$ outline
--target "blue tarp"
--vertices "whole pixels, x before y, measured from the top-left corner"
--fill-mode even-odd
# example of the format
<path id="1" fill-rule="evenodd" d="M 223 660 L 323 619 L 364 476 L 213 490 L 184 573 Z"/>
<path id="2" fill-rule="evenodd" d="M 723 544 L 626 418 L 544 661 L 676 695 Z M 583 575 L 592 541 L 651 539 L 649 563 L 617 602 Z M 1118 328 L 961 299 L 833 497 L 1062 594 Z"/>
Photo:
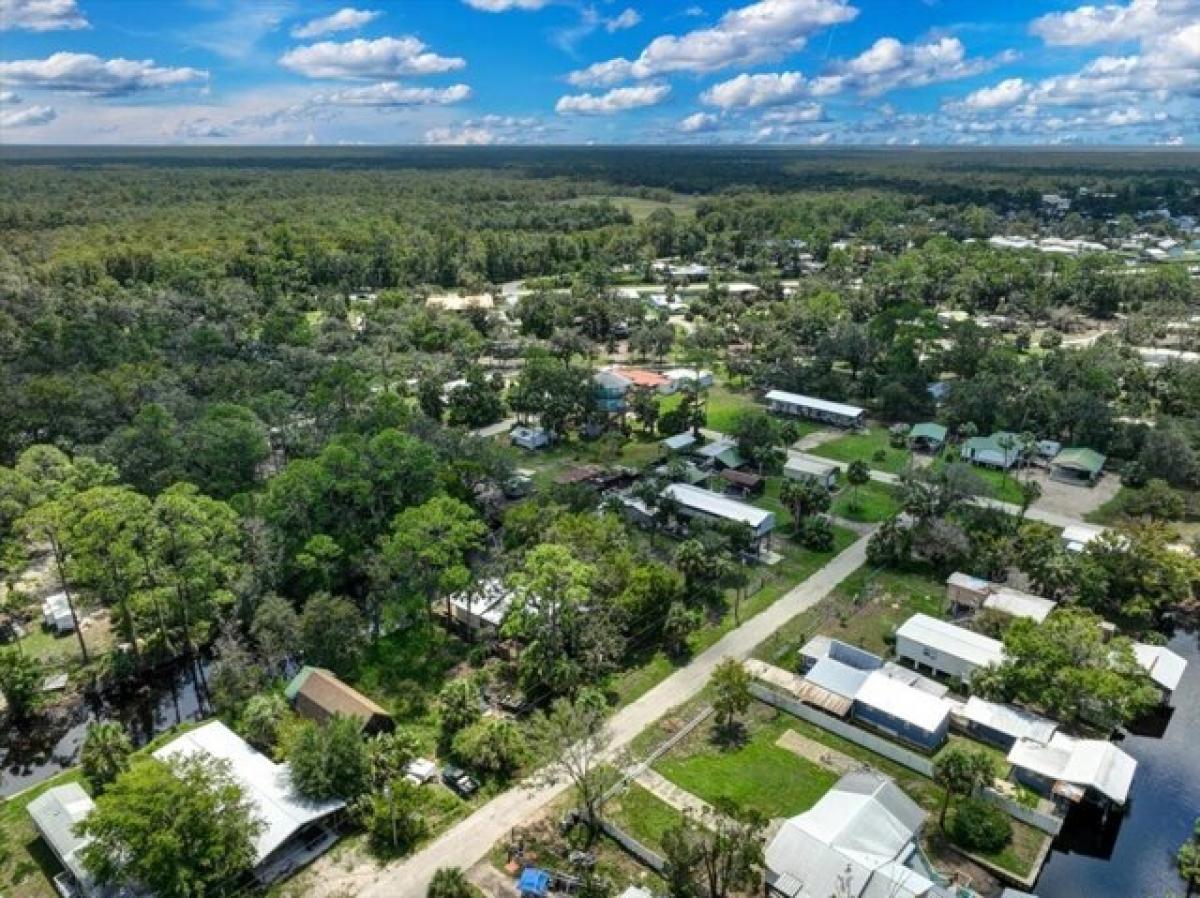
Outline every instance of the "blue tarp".
<path id="1" fill-rule="evenodd" d="M 539 898 L 548 894 L 550 879 L 549 873 L 541 869 L 529 867 L 523 870 L 518 882 L 518 889 L 522 896 L 532 896 Z"/>

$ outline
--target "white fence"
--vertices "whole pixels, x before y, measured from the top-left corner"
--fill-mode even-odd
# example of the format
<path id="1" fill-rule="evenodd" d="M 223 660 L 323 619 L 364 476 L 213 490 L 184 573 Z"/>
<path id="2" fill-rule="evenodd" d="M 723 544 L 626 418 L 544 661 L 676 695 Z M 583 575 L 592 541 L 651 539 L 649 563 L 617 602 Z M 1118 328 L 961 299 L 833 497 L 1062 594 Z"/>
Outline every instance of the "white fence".
<path id="1" fill-rule="evenodd" d="M 780 694 L 758 683 L 752 683 L 749 690 L 759 700 L 878 754 L 926 777 L 933 777 L 933 765 L 930 758 L 907 749 L 891 741 L 845 722 L 794 699 Z"/>
<path id="2" fill-rule="evenodd" d="M 982 798 L 999 807 L 1011 816 L 1020 821 L 1052 836 L 1058 836 L 1064 823 L 1064 817 L 1026 806 L 1001 793 L 989 788 L 983 788 L 979 793 Z"/>

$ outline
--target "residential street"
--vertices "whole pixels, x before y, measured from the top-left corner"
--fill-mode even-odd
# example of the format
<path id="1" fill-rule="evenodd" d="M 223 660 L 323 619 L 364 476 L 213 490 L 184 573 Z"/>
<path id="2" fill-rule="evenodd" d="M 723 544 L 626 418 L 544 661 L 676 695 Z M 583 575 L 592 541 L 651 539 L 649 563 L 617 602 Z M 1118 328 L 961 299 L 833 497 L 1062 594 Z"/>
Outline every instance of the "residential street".
<path id="1" fill-rule="evenodd" d="M 380 870 L 328 871 L 322 877 L 321 890 L 326 896 L 348 891 L 369 898 L 424 898 L 427 885 L 437 868 L 454 866 L 467 868 L 483 859 L 493 844 L 545 808 L 566 789 L 566 785 L 532 790 L 517 787 L 500 795 L 408 859 Z M 715 666 L 726 656 L 743 658 L 791 618 L 813 606 L 865 562 L 867 538 L 861 538 L 758 615 L 731 632 L 637 700 L 618 712 L 611 721 L 614 753 L 628 745 L 635 736 L 669 710 L 694 696 L 703 688 Z"/>

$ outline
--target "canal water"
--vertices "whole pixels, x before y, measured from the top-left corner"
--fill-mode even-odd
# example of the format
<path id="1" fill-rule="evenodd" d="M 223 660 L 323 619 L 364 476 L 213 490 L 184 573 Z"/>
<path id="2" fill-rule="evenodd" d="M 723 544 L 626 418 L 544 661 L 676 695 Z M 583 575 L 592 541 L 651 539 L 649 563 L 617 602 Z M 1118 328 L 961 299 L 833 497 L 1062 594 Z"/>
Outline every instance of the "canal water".
<path id="1" fill-rule="evenodd" d="M 0 798 L 11 796 L 51 777 L 76 763 L 87 727 L 94 720 L 108 720 L 120 723 L 136 746 L 143 745 L 155 736 L 177 724 L 200 719 L 204 716 L 190 665 L 180 665 L 178 670 L 162 671 L 161 684 L 110 700 L 100 701 L 79 700 L 70 706 L 39 717 L 36 722 L 0 733 Z"/>
<path id="2" fill-rule="evenodd" d="M 1179 846 L 1188 838 L 1200 813 L 1200 633 L 1179 633 L 1171 640 L 1170 647 L 1188 660 L 1188 667 L 1169 716 L 1124 739 L 1121 746 L 1138 761 L 1130 806 L 1117 825 L 1110 825 L 1084 814 L 1072 814 L 1034 890 L 1040 898 L 1183 898 L 1186 888 L 1176 872 L 1175 855 Z"/>

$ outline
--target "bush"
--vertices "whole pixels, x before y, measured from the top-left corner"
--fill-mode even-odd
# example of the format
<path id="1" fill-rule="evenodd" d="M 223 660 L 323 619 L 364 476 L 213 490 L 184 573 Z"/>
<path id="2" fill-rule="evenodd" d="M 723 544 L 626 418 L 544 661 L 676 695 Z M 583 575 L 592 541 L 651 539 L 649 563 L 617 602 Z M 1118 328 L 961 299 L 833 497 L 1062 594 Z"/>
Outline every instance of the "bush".
<path id="1" fill-rule="evenodd" d="M 456 759 L 465 765 L 504 777 L 512 775 L 520 766 L 527 755 L 527 746 L 521 732 L 512 721 L 499 718 L 482 719 L 458 732 L 453 740 L 453 753 Z"/>
<path id="2" fill-rule="evenodd" d="M 998 807 L 978 799 L 965 799 L 957 805 L 949 824 L 948 831 L 951 838 L 957 845 L 969 851 L 993 853 L 1001 850 L 1012 841 L 1012 827 L 1008 816 Z"/>
<path id="3" fill-rule="evenodd" d="M 821 518 L 813 517 L 803 520 L 798 529 L 797 536 L 798 540 L 804 547 L 813 551 L 824 552 L 830 551 L 834 545 L 834 532 L 829 522 Z"/>

